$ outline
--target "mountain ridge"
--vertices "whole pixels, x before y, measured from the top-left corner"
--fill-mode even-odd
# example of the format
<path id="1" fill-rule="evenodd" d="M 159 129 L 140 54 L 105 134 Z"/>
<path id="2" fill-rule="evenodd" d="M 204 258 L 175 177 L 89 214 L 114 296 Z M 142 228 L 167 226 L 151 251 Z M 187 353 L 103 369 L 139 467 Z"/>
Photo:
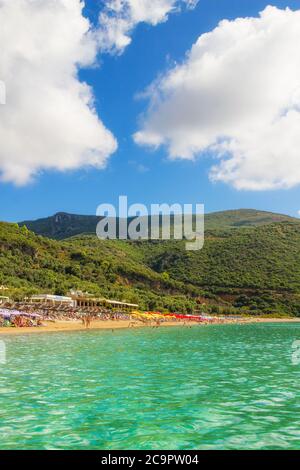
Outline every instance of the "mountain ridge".
<path id="1" fill-rule="evenodd" d="M 23 221 L 18 224 L 21 226 L 25 226 L 30 230 L 39 235 L 58 240 L 62 240 L 83 234 L 95 234 L 97 224 L 102 218 L 98 216 L 73 214 L 65 212 L 59 212 L 51 216 L 35 220 Z M 291 222 L 300 223 L 300 220 L 284 214 L 280 214 L 271 212 L 252 209 L 239 209 L 233 210 L 221 211 L 205 214 L 205 230 L 224 230 L 240 228 L 253 227 L 274 223 L 287 222 Z"/>

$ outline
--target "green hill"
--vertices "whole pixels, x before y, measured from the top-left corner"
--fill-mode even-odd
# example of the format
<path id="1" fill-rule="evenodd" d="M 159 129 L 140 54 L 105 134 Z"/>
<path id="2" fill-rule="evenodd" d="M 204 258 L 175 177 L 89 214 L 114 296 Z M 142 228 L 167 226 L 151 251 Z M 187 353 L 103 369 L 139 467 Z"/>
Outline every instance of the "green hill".
<path id="1" fill-rule="evenodd" d="M 10 288 L 9 294 L 18 299 L 26 294 L 41 292 L 64 294 L 71 288 L 79 288 L 98 295 L 139 303 L 142 308 L 189 312 L 197 308 L 212 312 L 234 313 L 247 312 L 259 314 L 283 314 L 300 315 L 300 223 L 291 221 L 230 230 L 207 230 L 204 248 L 198 252 L 186 252 L 184 242 L 172 241 L 133 242 L 113 241 L 102 241 L 91 235 L 81 235 L 61 241 L 47 239 L 15 224 L 0 223 L 0 283 Z"/>
<path id="2" fill-rule="evenodd" d="M 28 229 L 40 235 L 50 238 L 61 240 L 81 234 L 95 234 L 97 224 L 100 218 L 95 216 L 78 215 L 65 213 L 57 213 L 54 216 L 34 221 L 25 221 L 18 224 L 21 226 L 27 225 Z M 277 222 L 284 222 L 295 221 L 299 220 L 285 215 L 277 214 L 249 209 L 242 209 L 240 210 L 226 211 L 207 214 L 205 217 L 205 226 L 206 230 L 210 230 L 214 229 L 221 230 L 266 225 Z"/>
<path id="3" fill-rule="evenodd" d="M 299 220 L 286 215 L 269 212 L 250 209 L 242 209 L 240 210 L 232 210 L 212 213 L 205 216 L 205 220 L 206 228 L 210 230 L 213 229 L 218 229 L 220 230 L 228 228 L 233 228 L 254 227 L 281 222 L 290 222 L 292 221 L 299 222 Z"/>

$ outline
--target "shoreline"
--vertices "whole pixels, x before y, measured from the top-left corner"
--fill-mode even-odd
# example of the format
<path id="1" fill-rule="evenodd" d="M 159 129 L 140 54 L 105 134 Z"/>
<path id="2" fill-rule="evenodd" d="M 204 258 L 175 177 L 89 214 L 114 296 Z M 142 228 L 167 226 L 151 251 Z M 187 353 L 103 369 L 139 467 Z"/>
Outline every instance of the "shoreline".
<path id="1" fill-rule="evenodd" d="M 105 321 L 101 320 L 92 322 L 89 328 L 86 328 L 81 321 L 63 321 L 59 320 L 54 322 L 49 321 L 45 321 L 43 326 L 38 327 L 20 328 L 0 328 L 0 335 L 36 334 L 41 333 L 66 332 L 91 331 L 104 330 L 118 330 L 125 329 L 150 328 L 155 328 L 155 325 L 147 325 L 141 322 L 134 322 L 126 320 L 111 320 Z M 160 327 L 179 326 L 184 326 L 184 323 L 180 322 L 168 322 L 160 324 Z M 198 322 L 191 322 L 190 326 L 198 325 Z M 134 326 L 130 326 L 134 324 Z"/>
<path id="2" fill-rule="evenodd" d="M 92 323 L 90 328 L 86 328 L 81 321 L 68 321 L 44 322 L 44 326 L 39 327 L 19 328 L 0 328 L 0 337 L 6 335 L 12 335 L 35 334 L 42 333 L 86 331 L 105 330 L 127 329 L 146 328 L 156 328 L 155 325 L 147 325 L 141 322 L 134 322 L 126 320 L 104 321 L 99 320 Z M 213 325 L 238 324 L 272 323 L 300 323 L 300 318 L 258 318 L 243 318 L 239 321 L 230 321 L 212 323 Z M 175 327 L 206 326 L 210 324 L 194 322 L 187 323 L 175 321 L 162 323 L 158 328 Z"/>

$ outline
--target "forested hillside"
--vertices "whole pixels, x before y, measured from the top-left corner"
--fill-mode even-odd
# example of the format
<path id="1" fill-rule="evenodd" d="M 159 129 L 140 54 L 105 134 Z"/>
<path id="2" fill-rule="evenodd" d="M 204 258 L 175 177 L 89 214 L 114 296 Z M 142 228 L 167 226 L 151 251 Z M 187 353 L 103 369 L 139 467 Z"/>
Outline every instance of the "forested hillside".
<path id="1" fill-rule="evenodd" d="M 256 227 L 231 230 L 207 230 L 204 248 L 198 252 L 186 252 L 184 242 L 166 241 L 139 242 L 102 241 L 91 235 L 82 235 L 62 241 L 51 240 L 35 234 L 15 224 L 0 223 L 0 284 L 9 287 L 9 294 L 17 299 L 25 295 L 38 292 L 51 292 L 64 295 L 70 288 L 78 288 L 99 295 L 139 303 L 142 308 L 189 312 L 196 309 L 212 312 L 270 314 L 274 313 L 300 315 L 300 224 L 296 222 L 281 222 Z"/>

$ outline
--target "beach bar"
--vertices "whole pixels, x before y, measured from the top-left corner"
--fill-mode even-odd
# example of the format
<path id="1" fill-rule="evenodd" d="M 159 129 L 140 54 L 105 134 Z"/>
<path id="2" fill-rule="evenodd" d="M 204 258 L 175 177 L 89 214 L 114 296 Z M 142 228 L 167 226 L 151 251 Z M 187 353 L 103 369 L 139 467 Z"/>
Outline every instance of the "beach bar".
<path id="1" fill-rule="evenodd" d="M 91 308 L 98 307 L 100 308 L 105 306 L 105 299 L 88 296 L 72 296 L 72 299 L 74 303 L 75 307 L 80 308 L 84 307 Z"/>
<path id="2" fill-rule="evenodd" d="M 98 298 L 90 296 L 74 295 L 72 298 L 76 308 L 93 308 L 97 307 L 99 308 L 114 309 L 118 309 L 123 311 L 127 311 L 138 308 L 138 305 L 119 301 L 115 300 L 110 300 L 103 298 Z"/>
<path id="3" fill-rule="evenodd" d="M 74 301 L 71 297 L 59 296 L 47 294 L 40 294 L 42 295 L 37 295 L 24 299 L 30 303 L 35 304 L 49 304 L 54 306 L 63 305 L 73 307 L 75 306 Z"/>

